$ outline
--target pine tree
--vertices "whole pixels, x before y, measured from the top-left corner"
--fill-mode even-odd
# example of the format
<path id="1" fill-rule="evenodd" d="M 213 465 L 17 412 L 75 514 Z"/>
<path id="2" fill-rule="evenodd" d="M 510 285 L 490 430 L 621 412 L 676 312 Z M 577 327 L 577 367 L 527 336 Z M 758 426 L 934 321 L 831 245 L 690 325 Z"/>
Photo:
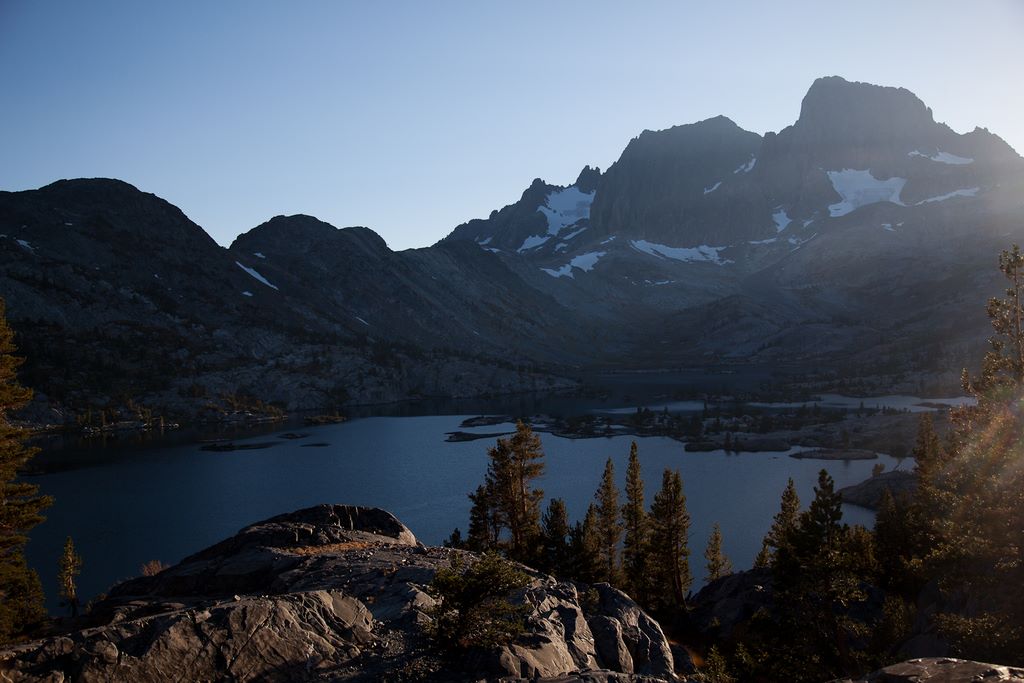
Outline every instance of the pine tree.
<path id="1" fill-rule="evenodd" d="M 468 496 L 472 503 L 466 544 L 466 548 L 480 553 L 497 548 L 502 527 L 499 515 L 497 497 L 494 488 L 494 483 L 489 477 L 486 482 L 478 486 L 476 490 Z"/>
<path id="2" fill-rule="evenodd" d="M 781 497 L 780 510 L 775 516 L 771 527 L 763 540 L 762 548 L 755 560 L 755 567 L 767 567 L 771 565 L 777 550 L 795 527 L 800 510 L 800 503 L 793 479 L 790 478 Z"/>
<path id="3" fill-rule="evenodd" d="M 689 552 L 688 542 L 690 519 L 683 490 L 682 479 L 678 472 L 666 469 L 663 474 L 661 489 L 655 495 L 651 510 L 651 524 L 652 600 L 656 608 L 664 612 L 671 612 L 683 608 L 692 580 L 689 568 Z"/>
<path id="4" fill-rule="evenodd" d="M 595 494 L 597 502 L 597 514 L 596 523 L 602 567 L 602 580 L 612 584 L 619 584 L 618 545 L 622 535 L 622 525 L 619 518 L 620 512 L 618 498 L 618 491 L 614 478 L 614 467 L 612 459 L 608 457 L 600 485 Z"/>
<path id="5" fill-rule="evenodd" d="M 706 561 L 706 573 L 705 582 L 709 583 L 722 577 L 733 573 L 732 563 L 724 553 L 722 546 L 722 536 L 719 524 L 715 522 L 704 554 Z"/>
<path id="6" fill-rule="evenodd" d="M 1024 568 L 1020 548 L 1024 546 L 1024 484 L 1024 417 L 1021 410 L 1024 393 L 1024 256 L 1017 245 L 999 255 L 999 268 L 1007 282 L 1005 297 L 990 299 L 987 310 L 994 332 L 978 376 L 963 372 L 963 388 L 976 399 L 976 405 L 953 410 L 953 428 L 937 461 L 925 461 L 912 507 L 919 515 L 928 548 L 918 548 L 913 566 L 921 566 L 923 579 L 937 579 L 943 587 L 964 596 L 964 601 L 973 605 L 971 614 L 953 613 L 935 615 L 941 632 L 952 644 L 955 655 L 1024 666 L 1024 594 L 1004 588 L 1024 584 Z"/>
<path id="7" fill-rule="evenodd" d="M 16 371 L 23 361 L 14 355 L 13 333 L 6 322 L 4 301 L 0 298 L 0 643 L 10 642 L 40 622 L 46 616 L 41 585 L 37 575 L 25 562 L 24 552 L 29 530 L 44 520 L 40 513 L 53 502 L 51 498 L 39 495 L 37 485 L 15 481 L 18 471 L 37 452 L 22 445 L 26 431 L 10 423 L 10 413 L 25 405 L 31 399 L 32 391 L 18 384 Z"/>
<path id="8" fill-rule="evenodd" d="M 834 482 L 824 468 L 820 473 L 814 499 L 805 511 L 799 514 L 796 524 L 782 534 L 772 568 L 776 595 L 777 615 L 786 632 L 786 642 L 791 644 L 789 654 L 805 658 L 806 674 L 820 680 L 851 673 L 863 665 L 863 653 L 849 647 L 849 638 L 866 636 L 865 627 L 848 616 L 847 611 L 851 605 L 865 599 L 864 581 L 872 579 L 875 572 L 870 535 L 861 528 L 851 529 L 842 523 L 841 496 L 834 490 Z M 807 664 L 812 657 L 816 667 Z"/>
<path id="9" fill-rule="evenodd" d="M 623 567 L 626 585 L 632 596 L 643 606 L 648 605 L 648 557 L 650 550 L 650 526 L 644 499 L 644 489 L 636 441 L 631 443 L 626 479 L 626 502 L 622 510 L 624 531 L 623 554 Z"/>
<path id="10" fill-rule="evenodd" d="M 575 524 L 570 533 L 570 574 L 575 580 L 587 583 L 594 583 L 599 581 L 603 568 L 600 556 L 600 544 L 597 529 L 597 510 L 595 505 L 591 503 L 583 521 Z"/>
<path id="11" fill-rule="evenodd" d="M 76 553 L 72 539 L 69 535 L 66 540 L 59 566 L 58 580 L 60 587 L 60 596 L 62 600 L 62 604 L 68 606 L 72 617 L 78 616 L 79 602 L 77 594 L 76 577 L 80 574 L 82 565 L 82 558 Z"/>
<path id="12" fill-rule="evenodd" d="M 529 426 L 519 421 L 514 435 L 507 439 L 498 439 L 496 445 L 488 450 L 490 461 L 483 490 L 478 489 L 476 495 L 484 493 L 483 502 L 476 515 L 479 519 L 475 526 L 471 518 L 469 537 L 472 543 L 476 538 L 486 538 L 482 531 L 485 521 L 493 527 L 508 529 L 510 537 L 508 554 L 514 559 L 525 562 L 533 561 L 539 548 L 542 489 L 533 488 L 533 482 L 544 472 L 543 453 L 539 437 L 533 433 Z M 475 507 L 477 498 L 472 495 Z"/>
<path id="13" fill-rule="evenodd" d="M 570 533 L 567 511 L 564 501 L 560 498 L 550 499 L 549 505 L 542 519 L 542 529 L 543 547 L 541 569 L 557 576 L 566 576 L 570 568 L 569 554 L 570 550 L 568 537 Z"/>

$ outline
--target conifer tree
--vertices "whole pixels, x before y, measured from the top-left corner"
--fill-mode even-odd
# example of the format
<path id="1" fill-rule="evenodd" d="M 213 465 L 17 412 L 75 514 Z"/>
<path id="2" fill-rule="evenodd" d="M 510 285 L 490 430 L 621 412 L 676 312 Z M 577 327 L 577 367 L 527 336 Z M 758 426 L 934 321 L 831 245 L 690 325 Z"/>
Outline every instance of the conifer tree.
<path id="1" fill-rule="evenodd" d="M 595 504 L 590 504 L 583 521 L 575 524 L 570 533 L 570 575 L 576 580 L 586 583 L 594 583 L 599 581 L 603 568 L 600 556 L 600 544 L 597 529 L 597 510 Z"/>
<path id="2" fill-rule="evenodd" d="M 874 576 L 874 562 L 869 534 L 860 527 L 853 529 L 842 523 L 841 496 L 834 490 L 834 482 L 824 468 L 820 473 L 814 497 L 807 510 L 799 514 L 796 524 L 783 532 L 772 564 L 778 616 L 786 631 L 786 642 L 790 644 L 790 655 L 813 659 L 818 668 L 803 664 L 809 674 L 821 680 L 851 673 L 864 664 L 860 659 L 865 654 L 848 647 L 848 639 L 866 636 L 864 626 L 849 617 L 847 610 L 854 603 L 866 598 L 862 583 Z"/>
<path id="3" fill-rule="evenodd" d="M 766 567 L 770 566 L 778 549 L 795 527 L 800 511 L 800 503 L 793 479 L 790 478 L 781 496 L 780 511 L 775 515 L 771 528 L 763 540 L 762 548 L 755 560 L 755 567 Z"/>
<path id="4" fill-rule="evenodd" d="M 494 482 L 488 477 L 484 484 L 479 485 L 475 491 L 468 496 L 472 503 L 466 544 L 466 548 L 480 553 L 497 548 L 502 527 L 498 509 L 498 504 L 494 488 Z"/>
<path id="5" fill-rule="evenodd" d="M 953 427 L 937 462 L 926 461 L 913 503 L 926 534 L 927 550 L 919 548 L 913 565 L 921 567 L 923 579 L 938 579 L 941 585 L 964 596 L 964 601 L 974 605 L 970 614 L 951 612 L 935 616 L 943 635 L 952 642 L 954 655 L 1024 666 L 1024 593 L 1005 589 L 1024 583 L 1024 568 L 1020 548 L 1024 546 L 1024 437 L 1024 310 L 1024 256 L 1017 245 L 999 255 L 999 268 L 1007 283 L 1004 297 L 989 300 L 987 310 L 994 332 L 977 377 L 963 370 L 962 386 L 977 402 L 952 411 Z"/>
<path id="6" fill-rule="evenodd" d="M 594 495 L 597 502 L 597 512 L 596 523 L 602 569 L 602 581 L 614 584 L 619 584 L 618 545 L 622 535 L 622 528 L 618 498 L 618 491 L 614 478 L 614 465 L 610 456 L 606 462 L 600 486 Z"/>
<path id="7" fill-rule="evenodd" d="M 624 531 L 623 554 L 623 566 L 625 583 L 632 596 L 642 605 L 648 605 L 648 555 L 650 551 L 650 527 L 644 499 L 644 489 L 636 441 L 631 443 L 626 479 L 626 502 L 622 510 Z"/>
<path id="8" fill-rule="evenodd" d="M 481 540 L 491 540 L 496 544 L 502 528 L 508 529 L 510 536 L 508 554 L 514 559 L 525 562 L 533 562 L 539 549 L 542 490 L 533 487 L 533 482 L 544 472 L 543 453 L 539 437 L 522 421 L 518 421 L 515 434 L 506 439 L 498 439 L 496 445 L 487 450 L 490 460 L 484 486 L 471 495 L 475 510 L 471 512 L 469 539 L 471 544 Z M 490 534 L 484 531 L 489 525 L 492 532 L 497 527 L 499 534 Z"/>
<path id="9" fill-rule="evenodd" d="M 704 554 L 706 561 L 706 573 L 705 582 L 709 583 L 722 577 L 733 573 L 732 563 L 724 553 L 722 546 L 722 536 L 719 524 L 715 522 Z"/>
<path id="10" fill-rule="evenodd" d="M 72 617 L 78 616 L 79 602 L 77 593 L 76 578 L 81 573 L 82 559 L 75 550 L 72 538 L 68 536 L 65 543 L 59 566 L 58 580 L 60 587 L 60 595 L 63 605 L 69 607 Z"/>
<path id="11" fill-rule="evenodd" d="M 670 612 L 683 608 L 692 580 L 689 567 L 689 552 L 688 542 L 690 519 L 683 490 L 682 479 L 678 471 L 666 469 L 663 474 L 661 489 L 655 495 L 651 510 L 651 524 L 652 602 L 659 611 Z"/>
<path id="12" fill-rule="evenodd" d="M 542 530 L 543 548 L 541 566 L 543 570 L 558 576 L 566 576 L 570 569 L 569 554 L 570 548 L 568 539 L 570 532 L 567 511 L 564 501 L 558 497 L 550 500 L 549 505 L 542 518 Z"/>
<path id="13" fill-rule="evenodd" d="M 29 531 L 44 519 L 40 513 L 53 502 L 49 497 L 40 496 L 36 485 L 15 481 L 18 471 L 37 451 L 23 446 L 25 431 L 10 422 L 10 413 L 24 406 L 31 399 L 32 391 L 18 384 L 16 372 L 23 360 L 13 355 L 15 351 L 12 331 L 6 322 L 4 301 L 0 297 L 0 643 L 10 642 L 41 621 L 46 616 L 41 585 L 37 575 L 26 563 L 24 553 Z"/>

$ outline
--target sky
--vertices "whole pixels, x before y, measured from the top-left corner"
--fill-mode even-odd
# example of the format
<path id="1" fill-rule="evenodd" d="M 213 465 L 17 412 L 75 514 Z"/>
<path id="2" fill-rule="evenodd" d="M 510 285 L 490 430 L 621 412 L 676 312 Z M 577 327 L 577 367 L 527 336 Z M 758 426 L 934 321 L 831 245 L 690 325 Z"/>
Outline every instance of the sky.
<path id="1" fill-rule="evenodd" d="M 572 183 L 585 164 L 607 168 L 642 129 L 660 129 L 724 114 L 749 131 L 777 131 L 794 122 L 807 89 L 816 77 L 828 75 L 910 89 L 958 133 L 984 126 L 1024 153 L 1024 3 L 1020 0 L 898 0 L 750 2 L 489 2 L 469 1 L 401 2 L 219 0 L 152 3 L 133 0 L 0 0 L 0 190 L 34 189 L 64 177 L 116 177 L 172 202 L 222 244 L 276 215 L 306 213 L 340 227 L 363 224 L 381 234 L 393 250 L 429 246 L 460 224 L 515 201 L 536 176 L 560 186 Z"/>

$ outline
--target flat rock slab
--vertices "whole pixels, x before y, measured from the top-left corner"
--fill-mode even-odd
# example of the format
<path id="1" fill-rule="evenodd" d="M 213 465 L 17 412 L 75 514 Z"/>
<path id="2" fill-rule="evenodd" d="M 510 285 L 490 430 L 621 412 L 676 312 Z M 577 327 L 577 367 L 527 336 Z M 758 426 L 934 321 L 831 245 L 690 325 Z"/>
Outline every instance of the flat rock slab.
<path id="1" fill-rule="evenodd" d="M 1024 669 L 1015 668 L 972 661 L 947 658 L 927 658 L 910 660 L 886 667 L 854 682 L 849 679 L 835 683 L 984 683 L 1002 681 L 1013 683 L 1024 683 Z"/>

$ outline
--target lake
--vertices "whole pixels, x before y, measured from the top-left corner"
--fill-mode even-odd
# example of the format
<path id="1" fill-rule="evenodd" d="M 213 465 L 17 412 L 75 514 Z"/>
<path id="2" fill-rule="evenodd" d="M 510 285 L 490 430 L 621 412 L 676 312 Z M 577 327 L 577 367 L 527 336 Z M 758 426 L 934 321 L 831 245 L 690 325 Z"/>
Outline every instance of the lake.
<path id="1" fill-rule="evenodd" d="M 397 515 L 425 544 L 438 544 L 457 526 L 466 531 L 470 503 L 466 495 L 483 480 L 493 439 L 449 444 L 445 433 L 457 430 L 466 415 L 389 416 L 355 418 L 346 423 L 312 428 L 279 427 L 258 435 L 235 439 L 236 444 L 271 443 L 266 449 L 210 452 L 182 436 L 143 447 L 72 449 L 59 453 L 64 466 L 46 469 L 29 479 L 58 502 L 46 512 L 48 520 L 33 531 L 27 555 L 43 580 L 51 609 L 56 611 L 56 568 L 65 537 L 71 535 L 85 562 L 78 586 L 83 601 L 109 588 L 115 582 L 138 574 L 142 564 L 155 558 L 169 564 L 237 532 L 241 527 L 274 515 L 324 502 L 383 507 Z M 681 470 L 691 516 L 691 568 L 698 588 L 703 574 L 703 550 L 713 522 L 721 524 L 725 549 L 737 568 L 749 568 L 775 513 L 788 478 L 793 477 L 804 505 L 811 500 L 819 469 L 826 468 L 840 487 L 867 479 L 876 461 L 895 468 L 896 460 L 840 461 L 797 460 L 782 453 L 686 453 L 681 442 L 662 437 L 637 438 L 649 507 L 665 467 Z M 542 434 L 547 469 L 539 484 L 547 497 L 564 497 L 572 520 L 581 518 L 599 483 L 606 457 L 614 459 L 619 485 L 623 486 L 631 436 L 573 440 Z M 871 525 L 872 512 L 847 505 L 843 513 L 847 522 Z M 296 441 L 278 438 L 289 430 L 309 435 Z M 486 434 L 504 430 L 502 425 L 475 429 Z M 46 452 L 40 458 L 44 464 L 54 455 Z"/>

